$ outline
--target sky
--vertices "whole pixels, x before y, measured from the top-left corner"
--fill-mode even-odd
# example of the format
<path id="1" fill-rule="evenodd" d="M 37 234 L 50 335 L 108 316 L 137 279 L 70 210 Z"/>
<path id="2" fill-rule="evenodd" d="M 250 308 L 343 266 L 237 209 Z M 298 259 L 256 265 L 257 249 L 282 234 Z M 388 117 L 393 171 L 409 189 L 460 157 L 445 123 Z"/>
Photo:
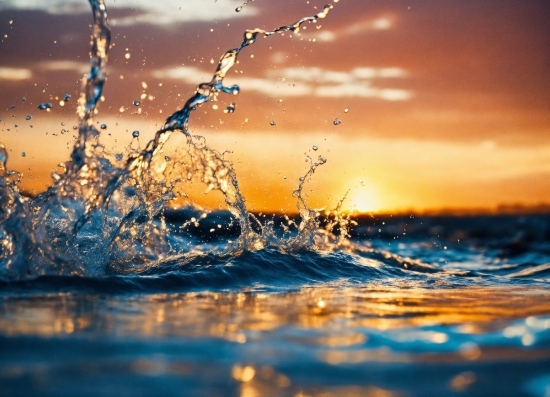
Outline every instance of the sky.
<path id="1" fill-rule="evenodd" d="M 307 185 L 308 204 L 317 208 L 332 208 L 347 194 L 343 207 L 360 211 L 402 212 L 448 209 L 493 209 L 501 205 L 550 203 L 550 3 L 546 0 L 338 0 L 327 17 L 295 34 L 274 35 L 246 48 L 224 82 L 241 86 L 239 96 L 220 94 L 217 102 L 204 104 L 190 119 L 190 132 L 204 136 L 210 146 L 222 151 L 229 149 L 248 208 L 257 211 L 296 211 L 296 200 L 291 194 L 308 168 L 307 157 L 325 156 L 327 163 L 319 167 Z M 141 148 L 172 112 L 180 108 L 199 83 L 209 81 L 223 52 L 240 44 L 245 29 L 271 29 L 319 12 L 328 0 L 243 1 L 227 0 L 106 0 L 113 41 L 107 68 L 108 77 L 96 121 L 107 126 L 100 139 L 110 151 L 122 151 L 132 143 L 132 131 L 139 130 Z M 8 167 L 24 173 L 23 188 L 37 193 L 51 184 L 50 172 L 69 157 L 77 125 L 76 104 L 88 66 L 91 13 L 86 0 L 2 0 L 0 6 L 0 141 L 9 151 Z M 198 194 L 197 202 L 215 206 L 216 198 Z M 51 101 L 52 111 L 40 111 L 36 105 Z M 227 114 L 223 110 L 235 101 L 235 113 Z M 67 92 L 72 98 L 61 106 L 60 101 Z"/>

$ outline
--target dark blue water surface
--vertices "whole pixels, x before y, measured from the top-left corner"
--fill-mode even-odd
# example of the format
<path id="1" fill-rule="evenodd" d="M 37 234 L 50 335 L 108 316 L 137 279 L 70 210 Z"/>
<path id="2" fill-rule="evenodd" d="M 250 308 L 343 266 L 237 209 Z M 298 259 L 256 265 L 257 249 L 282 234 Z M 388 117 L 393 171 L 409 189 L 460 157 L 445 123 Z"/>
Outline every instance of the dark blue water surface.
<path id="1" fill-rule="evenodd" d="M 358 219 L 349 243 L 338 248 L 288 250 L 274 246 L 254 251 L 227 251 L 227 241 L 240 231 L 223 227 L 218 236 L 212 234 L 209 222 L 230 225 L 229 213 L 212 213 L 198 226 L 180 228 L 193 213 L 189 209 L 166 213 L 167 225 L 178 231 L 171 242 L 201 248 L 160 259 L 154 266 L 137 273 L 103 275 L 99 277 L 47 275 L 0 283 L 0 383 L 3 396 L 151 396 L 397 396 L 456 395 L 547 396 L 550 389 L 550 216 L 394 217 L 366 217 Z M 272 217 L 275 225 L 284 218 Z"/>

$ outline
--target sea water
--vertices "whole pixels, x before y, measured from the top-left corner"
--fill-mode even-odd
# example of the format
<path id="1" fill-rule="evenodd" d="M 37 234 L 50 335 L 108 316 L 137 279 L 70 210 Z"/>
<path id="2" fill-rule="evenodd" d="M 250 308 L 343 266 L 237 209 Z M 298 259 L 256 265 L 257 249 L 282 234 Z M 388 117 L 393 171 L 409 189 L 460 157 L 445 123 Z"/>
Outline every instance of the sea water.
<path id="1" fill-rule="evenodd" d="M 133 149 L 120 159 L 105 153 L 93 118 L 105 81 L 110 41 L 107 11 L 102 0 L 90 0 L 93 12 L 91 66 L 79 105 L 78 137 L 69 160 L 47 191 L 32 198 L 19 191 L 20 173 L 10 169 L 7 149 L 0 145 L 0 385 L 1 396 L 384 396 L 442 396 L 449 395 L 550 396 L 550 215 L 445 217 L 385 216 L 351 216 L 336 209 L 324 212 L 309 208 L 302 191 L 327 160 L 321 156 L 308 158 L 309 170 L 296 184 L 295 196 L 299 215 L 249 213 L 232 165 L 222 152 L 208 146 L 206 138 L 190 134 L 187 124 L 195 109 L 219 95 L 239 95 L 239 86 L 225 87 L 223 79 L 242 51 L 261 37 L 300 29 L 301 25 L 326 17 L 334 6 L 328 5 L 317 14 L 273 30 L 247 29 L 240 44 L 222 55 L 210 82 L 200 84 L 178 112 L 173 113 L 144 149 Z M 190 186 L 199 183 L 223 194 L 226 210 L 206 210 L 196 207 L 173 208 L 166 205 Z M 163 150 L 175 133 L 185 138 L 169 157 Z"/>

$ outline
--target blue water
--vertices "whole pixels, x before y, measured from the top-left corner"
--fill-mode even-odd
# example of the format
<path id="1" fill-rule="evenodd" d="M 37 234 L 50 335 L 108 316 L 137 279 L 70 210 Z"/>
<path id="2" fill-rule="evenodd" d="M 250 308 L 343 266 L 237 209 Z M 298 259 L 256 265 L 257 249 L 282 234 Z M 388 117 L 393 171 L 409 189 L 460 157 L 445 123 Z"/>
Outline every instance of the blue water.
<path id="1" fill-rule="evenodd" d="M 3 395 L 166 396 L 192 395 L 197 396 L 327 396 L 459 395 L 547 396 L 550 361 L 550 270 L 550 215 L 522 216 L 360 218 L 346 247 L 324 251 L 310 248 L 287 252 L 275 247 L 237 253 L 214 253 L 239 231 L 231 230 L 223 236 L 212 237 L 209 224 L 180 230 L 174 241 L 191 241 L 204 252 L 170 257 L 140 274 L 83 277 L 49 275 L 0 283 L 0 379 Z M 183 210 L 168 215 L 170 226 L 182 225 L 193 211 Z M 229 222 L 230 213 L 214 213 L 212 223 Z M 406 239 L 400 231 L 406 222 L 408 230 Z"/>
<path id="2" fill-rule="evenodd" d="M 104 153 L 93 118 L 105 81 L 111 30 L 103 0 L 90 0 L 93 12 L 91 66 L 80 102 L 79 135 L 64 173 L 54 175 L 52 187 L 36 196 L 28 196 L 17 188 L 22 174 L 9 168 L 8 152 L 0 145 L 0 395 L 5 396 L 378 396 L 550 396 L 550 214 L 474 216 L 353 216 L 335 209 L 326 216 L 311 209 L 301 191 L 327 160 L 322 157 L 308 158 L 310 169 L 298 182 L 294 194 L 299 214 L 255 214 L 248 211 L 233 167 L 223 153 L 207 146 L 205 138 L 190 135 L 186 126 L 194 110 L 218 94 L 238 94 L 239 87 L 223 87 L 223 78 L 244 48 L 254 43 L 256 37 L 298 30 L 301 24 L 327 17 L 331 5 L 318 14 L 269 31 L 248 30 L 239 46 L 223 54 L 210 82 L 201 84 L 181 109 L 170 116 L 145 149 L 131 151 L 121 158 Z M 209 211 L 193 206 L 174 208 L 169 205 L 184 184 L 199 184 L 222 194 L 228 211 Z M 171 158 L 161 154 L 172 133 L 182 133 L 186 140 Z"/>

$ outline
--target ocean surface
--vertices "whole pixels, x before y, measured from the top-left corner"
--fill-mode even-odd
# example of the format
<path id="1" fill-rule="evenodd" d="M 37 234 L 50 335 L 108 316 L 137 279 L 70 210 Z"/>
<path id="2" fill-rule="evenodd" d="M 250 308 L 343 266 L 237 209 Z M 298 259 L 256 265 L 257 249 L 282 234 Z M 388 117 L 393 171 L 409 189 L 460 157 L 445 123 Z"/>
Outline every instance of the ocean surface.
<path id="1" fill-rule="evenodd" d="M 105 81 L 111 34 L 104 0 L 90 0 L 93 16 L 90 68 L 79 103 L 78 136 L 69 159 L 52 174 L 52 186 L 34 197 L 18 189 L 23 174 L 10 168 L 8 151 L 0 142 L 0 396 L 296 396 L 517 396 L 550 397 L 550 214 L 473 216 L 354 215 L 341 210 L 341 203 L 331 211 L 310 209 L 306 187 L 327 158 L 307 156 L 309 170 L 295 183 L 296 214 L 261 214 L 248 211 L 232 164 L 222 152 L 206 145 L 206 138 L 190 134 L 187 123 L 197 108 L 220 95 L 238 95 L 239 86 L 223 86 L 224 75 L 236 64 L 239 53 L 259 37 L 300 30 L 300 26 L 328 17 L 332 4 L 313 15 L 269 31 L 258 29 L 244 31 L 242 43 L 222 55 L 210 82 L 198 84 L 196 92 L 171 116 L 144 149 L 131 149 L 123 154 L 111 154 L 102 146 L 95 116 Z M 199 185 L 222 196 L 226 209 L 213 211 L 193 204 L 178 207 L 172 204 Z M 170 136 L 183 138 L 175 149 Z M 44 102 L 37 107 L 46 112 L 52 105 Z"/>
<path id="2" fill-rule="evenodd" d="M 274 247 L 236 253 L 212 253 L 239 232 L 228 227 L 232 217 L 226 212 L 210 213 L 199 226 L 178 228 L 195 214 L 191 209 L 166 211 L 167 224 L 179 233 L 180 243 L 189 241 L 195 254 L 169 257 L 145 273 L 84 277 L 48 275 L 0 283 L 0 387 L 3 396 L 423 396 L 549 396 L 550 385 L 550 215 L 501 216 L 361 217 L 344 246 L 325 250 L 314 248 L 289 251 Z M 273 216 L 274 224 L 288 222 L 284 217 Z M 210 232 L 212 225 L 222 224 L 221 232 Z"/>

